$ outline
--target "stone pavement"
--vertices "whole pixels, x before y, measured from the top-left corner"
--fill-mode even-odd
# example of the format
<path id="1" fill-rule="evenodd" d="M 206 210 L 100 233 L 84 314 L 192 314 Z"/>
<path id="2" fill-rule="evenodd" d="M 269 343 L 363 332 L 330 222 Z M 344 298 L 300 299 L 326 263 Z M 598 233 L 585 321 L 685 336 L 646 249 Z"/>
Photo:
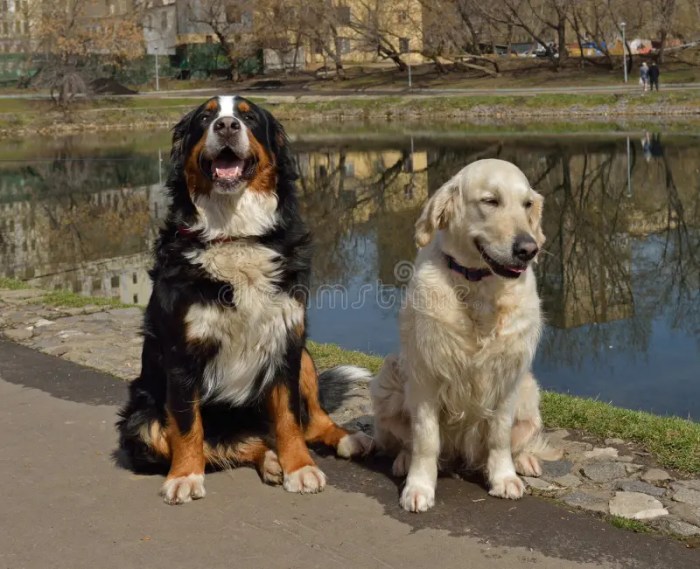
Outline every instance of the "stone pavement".
<path id="1" fill-rule="evenodd" d="M 545 463 L 542 479 L 525 478 L 531 494 L 548 498 L 553 498 L 569 507 L 605 515 L 612 515 L 643 521 L 653 529 L 687 539 L 689 544 L 700 544 L 700 479 L 690 479 L 659 468 L 650 455 L 640 446 L 618 439 L 600 439 L 562 429 L 549 432 L 553 443 L 565 451 L 563 460 Z M 0 290 L 0 332 L 7 338 L 36 350 L 105 372 L 125 380 L 133 379 L 139 374 L 141 308 L 112 309 L 93 306 L 76 309 L 68 309 L 43 306 L 38 302 L 43 292 L 35 290 Z M 326 385 L 322 387 L 325 405 L 338 422 L 371 432 L 371 410 L 366 383 L 354 385 Z M 478 500 L 487 500 L 487 493 L 483 489 Z M 442 494 L 445 481 L 441 481 L 437 493 Z"/>

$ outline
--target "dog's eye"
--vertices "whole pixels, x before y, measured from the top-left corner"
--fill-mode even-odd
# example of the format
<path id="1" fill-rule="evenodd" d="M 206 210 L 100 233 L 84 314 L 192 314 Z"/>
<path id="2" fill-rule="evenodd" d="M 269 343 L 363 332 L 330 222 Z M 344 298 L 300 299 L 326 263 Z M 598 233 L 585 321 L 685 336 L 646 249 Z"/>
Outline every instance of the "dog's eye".
<path id="1" fill-rule="evenodd" d="M 526 209 L 530 209 L 532 207 L 533 203 L 533 201 L 531 200 L 529 200 L 523 204 Z"/>
<path id="2" fill-rule="evenodd" d="M 482 203 L 490 206 L 495 207 L 499 206 L 499 202 L 498 199 L 491 197 L 486 197 L 488 198 L 483 198 L 481 201 Z"/>

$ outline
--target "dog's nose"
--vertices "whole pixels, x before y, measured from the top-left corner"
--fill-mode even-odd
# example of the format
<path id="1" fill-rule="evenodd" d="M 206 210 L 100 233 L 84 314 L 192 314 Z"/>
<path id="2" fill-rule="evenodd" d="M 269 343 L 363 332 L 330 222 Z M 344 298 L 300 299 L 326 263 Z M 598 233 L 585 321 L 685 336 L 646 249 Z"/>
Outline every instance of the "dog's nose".
<path id="1" fill-rule="evenodd" d="M 525 234 L 516 236 L 514 240 L 512 253 L 514 257 L 524 262 L 527 262 L 534 258 L 538 252 L 538 248 L 537 244 L 532 236 Z"/>
<path id="2" fill-rule="evenodd" d="M 220 134 L 227 134 L 239 131 L 241 127 L 240 122 L 237 118 L 233 117 L 223 117 L 216 120 L 213 126 L 214 131 Z"/>

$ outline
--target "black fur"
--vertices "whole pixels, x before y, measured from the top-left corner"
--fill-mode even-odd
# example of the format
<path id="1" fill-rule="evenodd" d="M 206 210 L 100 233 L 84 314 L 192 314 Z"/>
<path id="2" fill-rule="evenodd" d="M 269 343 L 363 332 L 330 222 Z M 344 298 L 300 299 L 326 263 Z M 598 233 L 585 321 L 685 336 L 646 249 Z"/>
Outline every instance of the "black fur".
<path id="1" fill-rule="evenodd" d="M 121 448 L 126 452 L 134 469 L 138 471 L 161 471 L 167 465 L 147 448 L 138 433 L 155 420 L 165 426 L 167 404 L 182 433 L 190 429 L 193 419 L 192 402 L 201 391 L 202 375 L 206 365 L 218 352 L 217 342 L 187 343 L 185 336 L 185 314 L 194 303 L 226 305 L 228 310 L 235 310 L 230 285 L 217 280 L 187 259 L 186 253 L 208 246 L 198 235 L 178 233 L 178 228 L 194 225 L 198 216 L 186 185 L 185 166 L 187 159 L 212 119 L 205 103 L 185 116 L 174 128 L 171 154 L 172 170 L 166 184 L 172 200 L 168 215 L 155 246 L 155 262 L 150 274 L 153 284 L 153 291 L 145 313 L 143 329 L 144 339 L 141 374 L 130 386 L 129 401 L 120 412 L 118 427 Z M 296 175 L 283 129 L 270 113 L 249 102 L 250 110 L 244 121 L 257 140 L 263 144 L 274 158 L 277 171 L 278 225 L 267 233 L 250 239 L 278 252 L 282 268 L 278 286 L 305 304 L 305 291 L 309 281 L 311 251 L 309 233 L 299 214 L 295 190 Z M 210 444 L 231 443 L 251 435 L 270 437 L 270 422 L 264 400 L 267 390 L 252 389 L 252 398 L 239 407 L 203 401 L 201 407 L 205 438 Z M 298 419 L 303 420 L 298 386 L 300 361 L 306 334 L 300 336 L 290 332 L 283 366 L 275 372 L 275 382 L 286 382 L 292 397 L 291 406 Z"/>

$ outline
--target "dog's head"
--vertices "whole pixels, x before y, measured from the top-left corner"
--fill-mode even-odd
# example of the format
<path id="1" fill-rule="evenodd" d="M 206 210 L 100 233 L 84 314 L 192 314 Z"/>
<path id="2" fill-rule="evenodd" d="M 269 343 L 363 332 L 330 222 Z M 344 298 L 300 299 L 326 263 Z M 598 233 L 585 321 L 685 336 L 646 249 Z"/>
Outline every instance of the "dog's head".
<path id="1" fill-rule="evenodd" d="M 229 195 L 241 194 L 247 190 L 270 193 L 275 191 L 279 174 L 294 180 L 294 173 L 287 145 L 286 135 L 281 125 L 270 113 L 247 100 L 237 96 L 219 96 L 210 99 L 183 117 L 173 130 L 173 140 L 171 159 L 177 172 L 184 177 L 191 198 L 214 193 Z"/>
<path id="2" fill-rule="evenodd" d="M 423 247 L 429 243 L 437 231 L 441 231 L 446 252 L 472 267 L 488 266 L 493 273 L 505 278 L 518 278 L 536 257 L 545 240 L 541 225 L 544 198 L 532 189 L 523 172 L 513 164 L 502 160 L 487 159 L 474 162 L 463 169 L 439 189 L 426 204 L 417 223 L 415 236 L 418 246 Z"/>

